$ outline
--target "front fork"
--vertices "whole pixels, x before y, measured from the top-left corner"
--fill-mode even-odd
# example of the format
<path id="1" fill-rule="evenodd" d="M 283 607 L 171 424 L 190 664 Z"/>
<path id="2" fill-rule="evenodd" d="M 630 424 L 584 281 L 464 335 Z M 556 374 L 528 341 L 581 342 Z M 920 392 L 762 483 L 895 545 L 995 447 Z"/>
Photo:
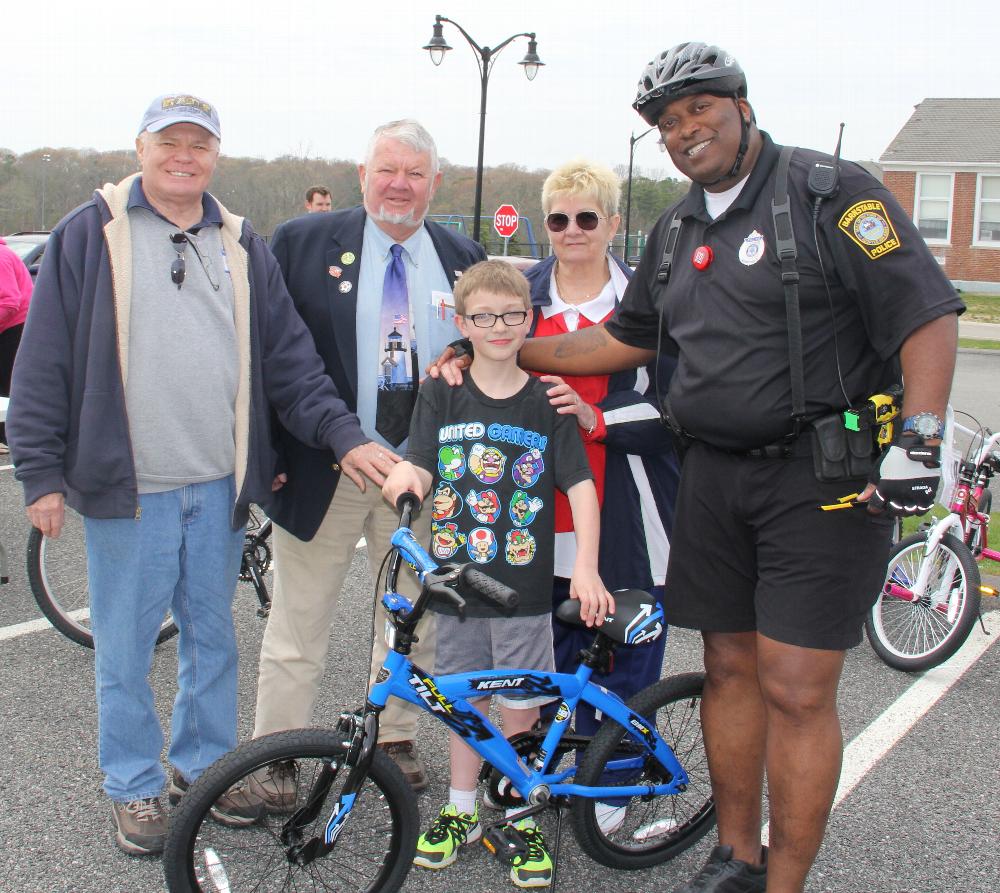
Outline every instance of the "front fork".
<path id="1" fill-rule="evenodd" d="M 344 735 L 345 754 L 343 762 L 328 761 L 323 767 L 309 792 L 305 805 L 290 816 L 281 829 L 280 839 L 287 848 L 287 857 L 290 862 L 304 866 L 332 851 L 340 834 L 347 822 L 358 792 L 369 772 L 374 758 L 379 726 L 379 711 L 369 705 L 362 714 L 345 712 L 341 716 L 336 729 Z M 323 810 L 333 783 L 343 766 L 349 767 L 349 775 L 333 808 L 323 834 L 303 841 L 302 829 L 314 822 Z"/>

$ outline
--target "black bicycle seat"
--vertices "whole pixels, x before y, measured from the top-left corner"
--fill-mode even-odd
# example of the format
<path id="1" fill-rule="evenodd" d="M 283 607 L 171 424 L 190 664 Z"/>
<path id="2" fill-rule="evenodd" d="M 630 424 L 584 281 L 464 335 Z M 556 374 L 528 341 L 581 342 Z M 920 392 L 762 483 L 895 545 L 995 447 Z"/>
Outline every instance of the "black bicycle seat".
<path id="1" fill-rule="evenodd" d="M 661 607 L 649 593 L 635 589 L 614 591 L 615 611 L 605 616 L 603 625 L 590 628 L 594 631 L 600 632 L 618 643 L 633 645 L 652 642 L 662 636 L 665 626 L 664 615 Z M 555 615 L 562 622 L 583 627 L 587 624 L 580 618 L 580 602 L 575 599 L 568 599 L 557 607 Z"/>

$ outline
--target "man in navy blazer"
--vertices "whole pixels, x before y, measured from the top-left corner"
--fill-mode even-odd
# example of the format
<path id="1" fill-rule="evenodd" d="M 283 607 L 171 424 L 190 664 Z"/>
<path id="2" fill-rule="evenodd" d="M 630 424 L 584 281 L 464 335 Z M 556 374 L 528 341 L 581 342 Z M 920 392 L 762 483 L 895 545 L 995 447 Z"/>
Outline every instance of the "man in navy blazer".
<path id="1" fill-rule="evenodd" d="M 343 457 L 307 446 L 283 428 L 276 439 L 283 461 L 279 477 L 286 481 L 267 508 L 274 522 L 275 580 L 272 607 L 262 646 L 254 736 L 308 725 L 325 665 L 331 619 L 359 537 L 364 536 L 374 578 L 397 522 L 395 511 L 380 497 L 384 477 L 405 451 L 405 441 L 394 446 L 375 431 L 375 406 L 382 347 L 379 329 L 383 283 L 392 245 L 402 244 L 412 324 L 420 362 L 434 357 L 456 336 L 452 287 L 463 270 L 486 257 L 481 245 L 424 218 L 441 177 L 434 140 L 418 122 L 404 119 L 376 128 L 359 171 L 364 206 L 326 214 L 300 216 L 279 226 L 270 242 L 294 301 L 341 396 L 357 414 L 368 440 Z M 381 716 L 380 745 L 392 756 L 416 790 L 427 785 L 426 773 L 413 742 L 419 710 L 393 700 Z M 290 805 L 296 788 L 293 765 L 270 767 L 253 787 L 276 811 Z M 432 615 L 423 620 L 411 658 L 425 670 L 432 670 L 435 640 Z M 376 603 L 372 672 L 376 672 L 385 655 L 382 608 Z M 423 511 L 411 525 L 420 541 L 430 542 L 430 511 Z M 400 590 L 414 598 L 419 591 L 412 573 L 400 574 Z M 353 480 L 368 481 L 362 490 Z"/>

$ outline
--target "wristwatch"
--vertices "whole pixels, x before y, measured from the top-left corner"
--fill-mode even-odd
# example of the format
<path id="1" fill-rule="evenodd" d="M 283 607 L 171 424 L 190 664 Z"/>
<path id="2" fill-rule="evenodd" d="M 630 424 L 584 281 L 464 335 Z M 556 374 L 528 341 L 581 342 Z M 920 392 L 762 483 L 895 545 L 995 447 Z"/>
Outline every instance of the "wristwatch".
<path id="1" fill-rule="evenodd" d="M 935 414 L 931 412 L 921 412 L 903 419 L 902 432 L 913 432 L 926 439 L 941 439 L 944 429 L 944 422 Z"/>

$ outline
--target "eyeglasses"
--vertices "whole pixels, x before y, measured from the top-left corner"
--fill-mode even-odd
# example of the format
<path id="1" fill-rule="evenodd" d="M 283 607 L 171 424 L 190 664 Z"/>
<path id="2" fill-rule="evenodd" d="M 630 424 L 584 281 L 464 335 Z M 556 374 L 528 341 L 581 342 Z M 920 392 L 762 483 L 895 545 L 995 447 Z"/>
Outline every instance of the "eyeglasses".
<path id="1" fill-rule="evenodd" d="M 498 320 L 502 320 L 506 326 L 514 327 L 523 324 L 527 317 L 527 311 L 510 311 L 499 314 L 484 312 L 472 314 L 468 318 L 476 328 L 493 328 Z"/>
<path id="2" fill-rule="evenodd" d="M 598 215 L 595 211 L 580 211 L 575 216 L 576 225 L 583 231 L 592 231 L 596 229 L 599 221 L 607 218 Z M 567 214 L 559 212 L 552 212 L 545 219 L 546 226 L 552 232 L 563 232 L 568 226 L 570 218 Z"/>
<path id="3" fill-rule="evenodd" d="M 177 257 L 172 261 L 170 269 L 171 281 L 180 289 L 184 281 L 186 270 L 186 266 L 184 256 L 185 247 L 187 243 L 187 238 L 185 233 L 181 232 L 170 234 L 169 238 L 174 248 L 177 253 Z"/>

